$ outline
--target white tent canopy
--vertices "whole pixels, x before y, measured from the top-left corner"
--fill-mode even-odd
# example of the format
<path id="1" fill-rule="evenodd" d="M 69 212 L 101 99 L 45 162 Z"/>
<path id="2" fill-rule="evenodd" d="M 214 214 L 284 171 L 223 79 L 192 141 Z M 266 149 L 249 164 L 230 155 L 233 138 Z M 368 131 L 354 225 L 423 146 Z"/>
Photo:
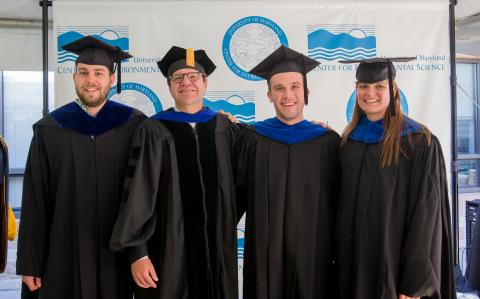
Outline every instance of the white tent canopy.
<path id="1" fill-rule="evenodd" d="M 5 70 L 42 70 L 42 52 L 41 27 L 42 9 L 39 5 L 39 0 L 16 0 L 14 1 L 2 1 L 0 8 L 0 39 L 2 43 L 0 50 L 0 69 Z M 480 0 L 460 0 L 456 6 L 456 37 L 457 53 L 468 54 L 466 55 L 480 56 Z M 50 50 L 49 68 L 53 70 L 52 63 L 53 59 Z M 52 9 L 49 7 L 49 19 L 52 19 Z M 51 38 L 51 29 L 49 35 L 49 45 L 53 45 Z M 433 2 L 445 2 L 449 0 L 429 0 Z M 312 2 L 328 2 L 328 0 L 316 0 Z M 112 0 L 96 0 L 99 2 L 107 2 Z M 56 2 L 73 0 L 52 0 Z M 387 0 L 375 0 L 383 3 Z"/>

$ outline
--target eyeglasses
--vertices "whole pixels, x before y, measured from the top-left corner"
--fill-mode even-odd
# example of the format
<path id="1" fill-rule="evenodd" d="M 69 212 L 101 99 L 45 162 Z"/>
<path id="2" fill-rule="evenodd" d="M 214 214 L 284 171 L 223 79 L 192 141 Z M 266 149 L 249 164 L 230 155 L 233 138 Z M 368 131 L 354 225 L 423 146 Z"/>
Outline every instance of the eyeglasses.
<path id="1" fill-rule="evenodd" d="M 188 72 L 190 73 L 180 74 L 172 74 L 168 79 L 176 83 L 180 83 L 183 82 L 185 76 L 187 77 L 190 82 L 194 82 L 198 80 L 200 77 L 201 76 L 205 75 L 199 72 Z"/>

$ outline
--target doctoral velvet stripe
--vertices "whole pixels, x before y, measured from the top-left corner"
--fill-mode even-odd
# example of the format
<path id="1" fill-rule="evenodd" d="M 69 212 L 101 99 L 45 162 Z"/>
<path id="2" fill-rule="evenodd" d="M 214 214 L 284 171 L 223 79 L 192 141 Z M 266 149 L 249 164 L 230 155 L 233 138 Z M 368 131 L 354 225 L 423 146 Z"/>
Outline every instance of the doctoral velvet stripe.
<path id="1" fill-rule="evenodd" d="M 253 125 L 256 131 L 261 135 L 270 139 L 284 143 L 289 144 L 294 144 L 306 141 L 324 135 L 328 130 L 318 125 L 313 124 L 307 120 L 303 120 L 302 122 L 292 125 L 288 125 L 282 122 L 276 118 L 272 118 L 259 122 L 258 122 Z"/>
<path id="2" fill-rule="evenodd" d="M 212 119 L 216 114 L 216 112 L 212 110 L 207 107 L 198 112 L 193 114 L 189 114 L 184 112 L 170 111 L 163 111 L 158 113 L 152 117 L 153 119 L 187 123 L 205 123 Z"/>
<path id="3" fill-rule="evenodd" d="M 369 120 L 366 116 L 363 116 L 357 125 L 349 136 L 350 140 L 366 143 L 378 143 L 383 140 L 384 134 L 383 119 L 373 122 Z M 401 135 L 403 136 L 420 131 L 424 128 L 421 125 L 409 118 L 404 116 L 404 120 L 402 126 L 402 131 Z"/>
<path id="4" fill-rule="evenodd" d="M 77 103 L 72 102 L 61 107 L 50 113 L 57 123 L 63 128 L 74 130 L 86 135 L 93 136 L 97 136 L 125 123 L 130 117 L 134 109 L 128 106 L 108 100 L 107 101 L 98 114 L 94 117 L 85 112 Z"/>

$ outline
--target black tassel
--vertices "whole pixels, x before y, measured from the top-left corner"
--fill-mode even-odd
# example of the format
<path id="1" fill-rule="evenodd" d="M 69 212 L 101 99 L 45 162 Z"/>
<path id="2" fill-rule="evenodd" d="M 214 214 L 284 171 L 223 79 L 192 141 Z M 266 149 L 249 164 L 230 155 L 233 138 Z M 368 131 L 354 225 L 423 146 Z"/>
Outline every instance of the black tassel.
<path id="1" fill-rule="evenodd" d="M 388 77 L 389 91 L 390 101 L 389 105 L 390 113 L 391 116 L 395 116 L 396 114 L 396 104 L 395 100 L 394 93 L 392 73 L 392 67 L 393 65 L 391 61 L 389 61 L 387 62 L 388 66 Z"/>
<path id="2" fill-rule="evenodd" d="M 119 60 L 117 64 L 117 94 L 121 93 L 121 61 Z"/>
<path id="3" fill-rule="evenodd" d="M 308 90 L 307 83 L 306 74 L 303 74 L 303 78 L 304 92 L 304 97 L 305 105 L 308 105 Z"/>

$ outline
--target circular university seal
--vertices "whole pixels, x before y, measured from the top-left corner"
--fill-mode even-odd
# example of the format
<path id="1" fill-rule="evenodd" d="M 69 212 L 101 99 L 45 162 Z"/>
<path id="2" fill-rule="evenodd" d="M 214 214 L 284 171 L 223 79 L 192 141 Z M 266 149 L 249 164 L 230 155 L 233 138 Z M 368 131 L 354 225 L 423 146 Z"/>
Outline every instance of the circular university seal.
<path id="1" fill-rule="evenodd" d="M 262 79 L 247 72 L 250 70 L 275 50 L 281 45 L 288 46 L 288 40 L 283 30 L 274 22 L 267 18 L 259 16 L 248 16 L 237 21 L 227 29 L 223 39 L 222 47 L 222 51 L 225 62 L 232 72 L 243 79 L 257 81 Z"/>
<path id="2" fill-rule="evenodd" d="M 138 83 L 132 82 L 126 82 L 121 84 L 122 88 L 122 92 L 119 94 L 116 93 L 116 84 L 110 90 L 108 96 L 110 99 L 127 105 L 135 108 L 143 112 L 148 116 L 153 115 L 163 110 L 162 105 L 158 97 L 151 89 L 144 85 Z"/>

